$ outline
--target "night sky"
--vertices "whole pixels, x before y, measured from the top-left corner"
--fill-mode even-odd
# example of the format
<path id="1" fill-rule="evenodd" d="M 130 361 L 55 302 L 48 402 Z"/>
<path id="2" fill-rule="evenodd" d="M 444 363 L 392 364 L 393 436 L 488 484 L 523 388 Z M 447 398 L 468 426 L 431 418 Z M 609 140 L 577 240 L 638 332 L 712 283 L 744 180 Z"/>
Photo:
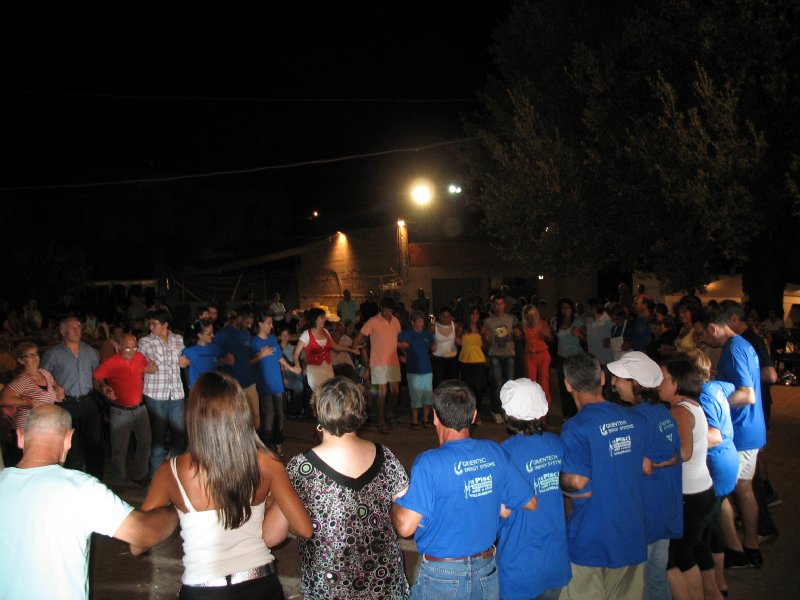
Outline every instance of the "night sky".
<path id="1" fill-rule="evenodd" d="M 324 9 L 315 4 L 257 12 L 228 8 L 167 13 L 135 4 L 109 12 L 65 12 L 57 15 L 6 15 L 4 36 L 7 53 L 2 79 L 5 159 L 0 181 L 3 188 L 167 177 L 286 164 L 420 146 L 466 137 L 460 119 L 480 107 L 476 100 L 492 68 L 489 50 L 491 29 L 506 13 L 509 2 L 494 2 L 479 10 L 463 3 L 345 3 Z M 182 246 L 194 253 L 284 237 L 305 237 L 338 229 L 383 223 L 409 212 L 405 186 L 416 176 L 426 175 L 442 186 L 463 178 L 450 147 L 440 149 L 242 175 L 88 188 L 2 191 L 3 202 L 20 232 L 33 228 L 43 237 L 82 243 L 100 269 L 118 277 L 122 261 L 132 270 L 153 267 L 145 254 L 162 253 L 172 265 L 181 258 L 175 247 Z M 314 209 L 321 213 L 317 222 L 305 219 Z M 108 264 L 108 251 L 116 254 L 115 269 Z"/>

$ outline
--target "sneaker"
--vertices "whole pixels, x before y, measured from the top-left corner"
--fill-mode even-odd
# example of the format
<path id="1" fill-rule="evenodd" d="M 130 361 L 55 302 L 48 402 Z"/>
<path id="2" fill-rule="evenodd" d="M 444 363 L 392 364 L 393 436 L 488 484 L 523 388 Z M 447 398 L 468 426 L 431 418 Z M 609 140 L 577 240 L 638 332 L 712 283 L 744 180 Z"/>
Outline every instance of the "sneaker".
<path id="1" fill-rule="evenodd" d="M 492 415 L 496 424 L 502 424 L 504 421 L 502 414 L 498 413 L 492 412 Z"/>
<path id="2" fill-rule="evenodd" d="M 774 491 L 770 494 L 767 494 L 766 497 L 767 506 L 771 508 L 782 504 L 782 499 Z"/>
<path id="3" fill-rule="evenodd" d="M 743 547 L 746 558 L 748 562 L 748 566 L 756 568 L 761 568 L 764 563 L 762 555 L 759 549 L 755 549 Z"/>
<path id="4" fill-rule="evenodd" d="M 724 551 L 724 569 L 733 569 L 744 568 L 749 566 L 748 558 L 744 552 L 736 551 L 726 547 Z"/>
<path id="5" fill-rule="evenodd" d="M 775 540 L 779 537 L 779 533 L 776 529 L 775 531 L 769 534 L 764 535 L 759 533 L 758 538 L 759 545 L 769 543 Z"/>

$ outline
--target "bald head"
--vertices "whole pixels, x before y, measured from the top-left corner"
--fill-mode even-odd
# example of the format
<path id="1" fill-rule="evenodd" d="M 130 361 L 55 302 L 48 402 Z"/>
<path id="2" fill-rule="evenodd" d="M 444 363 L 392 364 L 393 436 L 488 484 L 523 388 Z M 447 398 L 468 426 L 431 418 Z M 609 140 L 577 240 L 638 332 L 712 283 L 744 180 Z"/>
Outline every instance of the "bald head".
<path id="1" fill-rule="evenodd" d="M 63 464 L 70 447 L 73 432 L 71 415 L 64 409 L 55 405 L 46 405 L 33 407 L 26 419 L 24 429 L 17 429 L 17 444 L 23 451 L 23 459 L 18 466 L 35 467 L 51 464 Z"/>
<path id="2" fill-rule="evenodd" d="M 136 353 L 138 348 L 138 343 L 136 337 L 131 334 L 124 334 L 120 339 L 120 343 L 119 352 L 123 359 L 128 361 L 132 360 Z"/>

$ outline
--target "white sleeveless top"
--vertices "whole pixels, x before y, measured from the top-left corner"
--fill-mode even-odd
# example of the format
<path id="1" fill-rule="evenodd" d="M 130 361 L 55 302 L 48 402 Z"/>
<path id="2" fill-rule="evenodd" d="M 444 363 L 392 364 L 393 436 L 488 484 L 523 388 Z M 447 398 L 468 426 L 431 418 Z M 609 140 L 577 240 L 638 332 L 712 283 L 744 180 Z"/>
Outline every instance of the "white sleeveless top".
<path id="1" fill-rule="evenodd" d="M 441 325 L 437 320 L 435 323 L 435 334 L 434 336 L 437 349 L 432 355 L 443 358 L 451 358 L 457 356 L 458 352 L 455 343 L 455 323 L 451 322 L 450 326 Z"/>
<path id="2" fill-rule="evenodd" d="M 170 460 L 171 469 L 188 512 L 177 511 L 180 521 L 184 555 L 183 560 L 184 570 L 182 582 L 187 585 L 195 585 L 270 563 L 275 559 L 262 539 L 262 527 L 265 509 L 265 503 L 253 507 L 250 519 L 238 529 L 225 530 L 217 516 L 217 510 L 196 511 L 191 504 L 177 475 L 176 458 Z"/>
<path id="3" fill-rule="evenodd" d="M 691 459 L 682 465 L 682 488 L 683 494 L 695 494 L 708 490 L 713 484 L 707 465 L 708 435 L 708 425 L 706 417 L 701 407 L 686 401 L 682 401 L 677 404 L 688 410 L 693 414 L 695 421 L 692 433 L 693 439 L 693 451 Z"/>

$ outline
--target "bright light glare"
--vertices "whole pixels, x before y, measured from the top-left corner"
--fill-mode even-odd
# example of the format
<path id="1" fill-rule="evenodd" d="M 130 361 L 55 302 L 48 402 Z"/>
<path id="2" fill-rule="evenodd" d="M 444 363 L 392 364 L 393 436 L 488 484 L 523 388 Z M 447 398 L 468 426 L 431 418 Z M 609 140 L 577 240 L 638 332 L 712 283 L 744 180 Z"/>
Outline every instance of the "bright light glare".
<path id="1" fill-rule="evenodd" d="M 399 219 L 397 222 L 397 226 L 400 228 L 406 227 L 405 226 L 406 224 L 404 220 L 403 219 Z"/>
<path id="2" fill-rule="evenodd" d="M 448 188 L 449 193 L 454 194 L 458 194 L 462 192 L 461 187 L 454 184 L 450 184 Z"/>
<path id="3" fill-rule="evenodd" d="M 417 179 L 411 183 L 410 190 L 410 195 L 413 202 L 419 206 L 426 206 L 430 204 L 434 197 L 434 188 L 431 182 L 426 179 Z"/>

